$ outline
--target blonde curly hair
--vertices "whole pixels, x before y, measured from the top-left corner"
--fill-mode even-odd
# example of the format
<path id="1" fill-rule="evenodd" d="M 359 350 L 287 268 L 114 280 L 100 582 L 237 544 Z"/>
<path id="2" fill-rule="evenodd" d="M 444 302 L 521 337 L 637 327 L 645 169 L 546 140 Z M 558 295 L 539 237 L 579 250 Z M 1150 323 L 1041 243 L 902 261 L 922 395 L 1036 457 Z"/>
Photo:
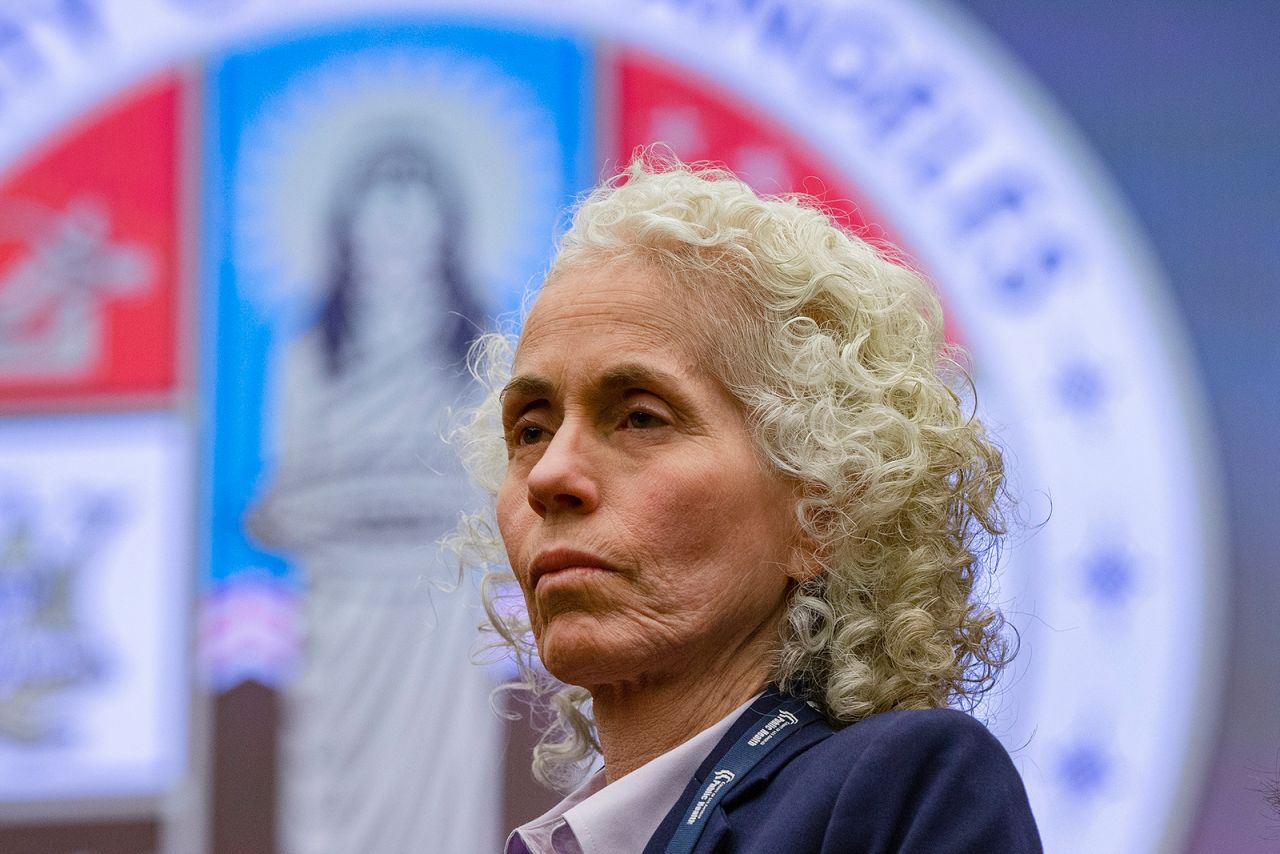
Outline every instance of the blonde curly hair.
<path id="1" fill-rule="evenodd" d="M 708 369 L 740 400 L 766 463 L 801 486 L 795 514 L 817 550 L 818 572 L 792 590 L 773 665 L 773 678 L 787 691 L 810 699 L 837 725 L 886 710 L 970 705 L 989 688 L 1011 655 L 1000 613 L 981 600 L 980 568 L 1004 532 L 1002 453 L 965 406 L 968 376 L 943 341 L 940 303 L 927 283 L 887 251 L 837 227 L 812 198 L 762 197 L 726 170 L 688 165 L 644 150 L 614 178 L 596 189 L 579 205 L 545 282 L 550 285 L 567 271 L 619 261 L 644 265 L 705 307 L 704 352 L 718 354 Z M 562 685 L 539 668 L 526 615 L 504 599 L 519 597 L 489 509 L 465 516 L 450 541 L 466 564 L 488 567 L 482 586 L 489 626 L 499 645 L 513 649 L 522 678 L 511 685 L 547 700 L 543 737 L 534 753 L 534 776 L 557 789 L 570 787 L 598 750 L 585 689 Z M 489 392 L 460 430 L 464 462 L 479 485 L 496 494 L 507 464 L 497 397 L 510 375 L 516 340 L 513 334 L 489 333 L 472 349 L 471 370 Z"/>

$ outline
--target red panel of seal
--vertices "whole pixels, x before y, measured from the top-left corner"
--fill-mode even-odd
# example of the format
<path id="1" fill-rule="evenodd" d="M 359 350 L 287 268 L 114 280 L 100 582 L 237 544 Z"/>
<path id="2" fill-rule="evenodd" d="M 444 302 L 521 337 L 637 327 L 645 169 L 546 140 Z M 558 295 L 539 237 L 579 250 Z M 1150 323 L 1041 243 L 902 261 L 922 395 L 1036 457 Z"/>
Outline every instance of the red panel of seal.
<path id="1" fill-rule="evenodd" d="M 80 121 L 0 179 L 0 403 L 7 408 L 144 398 L 172 392 L 177 378 L 176 339 L 178 304 L 178 156 L 179 82 L 168 75 L 130 93 Z"/>
<path id="2" fill-rule="evenodd" d="M 708 81 L 701 80 L 689 71 L 638 51 L 621 49 L 617 54 L 614 77 L 617 105 L 616 138 L 608 155 L 620 163 L 627 161 L 636 146 L 663 142 L 683 161 L 710 161 L 724 165 L 763 193 L 805 192 L 816 197 L 849 228 L 867 238 L 887 239 L 881 219 L 835 170 L 785 126 L 746 103 L 741 98 Z"/>
<path id="3" fill-rule="evenodd" d="M 910 252 L 846 177 L 789 128 L 743 101 L 740 97 L 686 70 L 635 49 L 618 49 L 606 80 L 606 102 L 615 105 L 612 139 L 602 147 L 612 166 L 624 164 L 638 146 L 662 143 L 685 162 L 708 161 L 726 166 L 760 192 L 775 194 L 802 192 L 816 197 L 827 211 L 848 229 L 870 241 L 895 247 L 899 259 L 910 259 Z M 947 340 L 954 342 L 961 340 L 948 315 Z"/>

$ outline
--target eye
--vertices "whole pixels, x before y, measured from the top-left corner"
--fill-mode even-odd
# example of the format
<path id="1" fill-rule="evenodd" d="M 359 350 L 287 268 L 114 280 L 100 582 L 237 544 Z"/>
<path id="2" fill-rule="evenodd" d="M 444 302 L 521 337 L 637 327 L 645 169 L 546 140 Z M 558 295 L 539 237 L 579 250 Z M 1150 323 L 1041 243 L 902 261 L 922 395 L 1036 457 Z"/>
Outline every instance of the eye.
<path id="1" fill-rule="evenodd" d="M 663 426 L 665 422 L 658 416 L 650 412 L 638 409 L 629 411 L 626 415 L 624 427 L 634 429 L 648 429 Z"/>
<path id="2" fill-rule="evenodd" d="M 544 428 L 534 425 L 526 425 L 516 430 L 516 436 L 517 444 L 524 445 L 535 444 L 543 439 L 546 432 Z"/>
<path id="3" fill-rule="evenodd" d="M 534 417 L 529 412 L 518 417 L 509 426 L 505 427 L 504 435 L 508 449 L 512 452 L 517 448 L 545 443 L 553 432 L 541 422 L 541 417 Z"/>

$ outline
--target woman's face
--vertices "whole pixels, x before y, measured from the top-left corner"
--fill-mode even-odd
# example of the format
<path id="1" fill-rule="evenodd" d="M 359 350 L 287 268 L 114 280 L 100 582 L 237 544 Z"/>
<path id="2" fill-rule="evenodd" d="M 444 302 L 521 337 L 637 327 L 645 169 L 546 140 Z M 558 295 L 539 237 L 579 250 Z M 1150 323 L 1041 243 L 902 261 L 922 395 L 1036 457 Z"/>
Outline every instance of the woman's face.
<path id="1" fill-rule="evenodd" d="M 760 462 L 740 404 L 708 374 L 692 331 L 699 315 L 690 302 L 674 297 L 643 267 L 613 265 L 566 273 L 543 290 L 527 319 L 502 407 L 510 463 L 498 497 L 498 522 L 511 564 L 522 588 L 544 666 L 564 682 L 588 687 L 641 682 L 698 668 L 709 672 L 745 649 L 763 660 L 760 645 L 773 646 L 790 576 L 798 574 L 797 528 L 792 487 Z"/>

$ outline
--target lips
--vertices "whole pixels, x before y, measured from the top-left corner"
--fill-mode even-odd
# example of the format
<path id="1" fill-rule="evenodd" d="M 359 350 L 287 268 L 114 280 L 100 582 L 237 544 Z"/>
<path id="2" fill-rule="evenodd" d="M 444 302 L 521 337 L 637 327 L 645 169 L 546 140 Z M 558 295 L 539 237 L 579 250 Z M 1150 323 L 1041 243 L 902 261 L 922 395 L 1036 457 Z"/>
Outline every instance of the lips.
<path id="1" fill-rule="evenodd" d="M 585 551 L 565 548 L 554 548 L 539 552 L 530 565 L 530 583 L 532 588 L 536 588 L 541 578 L 547 575 L 569 569 L 581 569 L 616 572 L 616 568 L 603 558 Z"/>

